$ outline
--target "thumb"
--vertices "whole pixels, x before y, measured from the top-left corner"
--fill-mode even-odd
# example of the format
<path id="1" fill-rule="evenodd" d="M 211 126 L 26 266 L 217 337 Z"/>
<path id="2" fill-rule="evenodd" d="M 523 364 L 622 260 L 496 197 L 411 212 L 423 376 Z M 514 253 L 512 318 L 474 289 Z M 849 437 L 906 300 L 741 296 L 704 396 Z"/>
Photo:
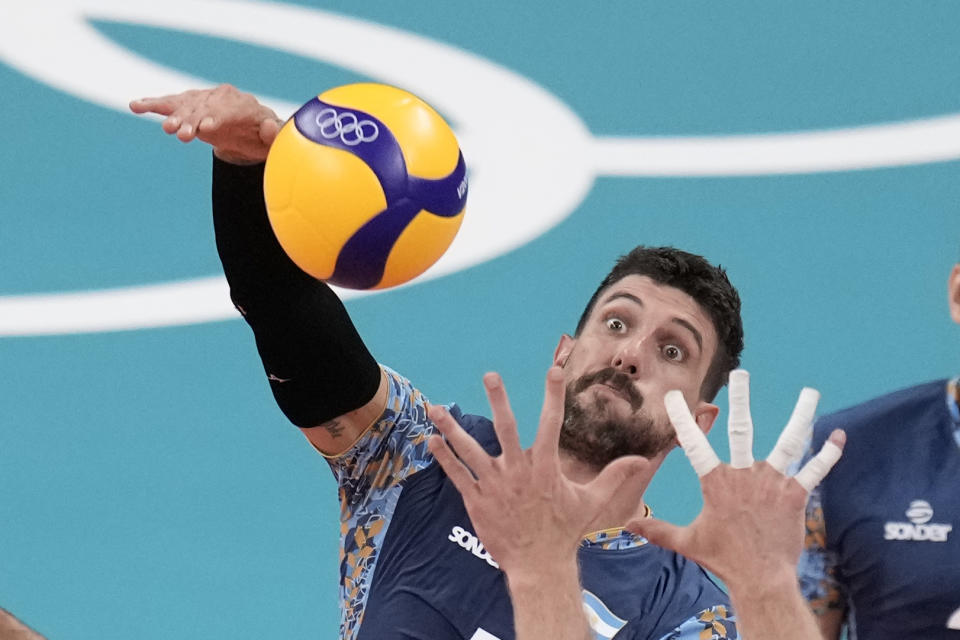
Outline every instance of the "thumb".
<path id="1" fill-rule="evenodd" d="M 589 483 L 589 489 L 593 499 L 604 503 L 608 500 L 619 490 L 632 483 L 650 475 L 650 461 L 640 456 L 625 456 L 615 460 L 606 466 L 596 478 Z"/>
<path id="2" fill-rule="evenodd" d="M 632 533 L 642 536 L 654 545 L 683 554 L 683 535 L 684 529 L 673 524 L 651 517 L 632 521 L 626 525 L 626 529 Z"/>

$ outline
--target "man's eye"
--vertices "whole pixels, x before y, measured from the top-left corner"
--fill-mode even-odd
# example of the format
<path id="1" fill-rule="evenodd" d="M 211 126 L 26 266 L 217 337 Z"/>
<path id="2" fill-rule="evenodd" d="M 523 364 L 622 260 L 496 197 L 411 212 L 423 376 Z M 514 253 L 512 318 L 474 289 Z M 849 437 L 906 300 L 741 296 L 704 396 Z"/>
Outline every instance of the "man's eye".
<path id="1" fill-rule="evenodd" d="M 681 362 L 685 360 L 685 353 L 680 347 L 671 344 L 663 347 L 662 352 L 667 359 L 676 362 Z"/>
<path id="2" fill-rule="evenodd" d="M 607 328 L 611 330 L 616 332 L 620 332 L 625 329 L 625 325 L 620 319 L 616 318 L 610 318 L 606 320 L 606 324 Z"/>

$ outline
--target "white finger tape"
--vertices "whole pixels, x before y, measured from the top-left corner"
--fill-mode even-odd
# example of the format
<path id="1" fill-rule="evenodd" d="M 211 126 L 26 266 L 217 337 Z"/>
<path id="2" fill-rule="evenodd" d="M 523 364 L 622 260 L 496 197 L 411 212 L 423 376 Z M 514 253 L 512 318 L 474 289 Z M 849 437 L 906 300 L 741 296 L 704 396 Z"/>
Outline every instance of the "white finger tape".
<path id="1" fill-rule="evenodd" d="M 729 374 L 728 391 L 729 404 L 728 435 L 731 459 L 731 466 L 735 468 L 748 468 L 753 465 L 754 459 L 752 454 L 753 438 L 753 425 L 750 411 L 749 378 L 748 371 L 741 369 L 736 369 Z"/>
<path id="2" fill-rule="evenodd" d="M 815 457 L 809 460 L 799 472 L 794 476 L 795 480 L 809 492 L 813 490 L 823 479 L 841 457 L 842 449 L 832 442 L 827 441 Z"/>
<path id="3" fill-rule="evenodd" d="M 720 461 L 703 432 L 699 428 L 691 415 L 681 391 L 674 390 L 667 393 L 664 400 L 668 416 L 675 429 L 680 445 L 698 476 L 702 477 L 719 465 Z"/>
<path id="4" fill-rule="evenodd" d="M 820 396 L 817 390 L 810 388 L 804 388 L 801 393 L 792 415 L 769 456 L 766 461 L 781 473 L 785 473 L 788 467 L 802 457 L 805 449 L 805 444 L 809 441 L 813 419 Z"/>

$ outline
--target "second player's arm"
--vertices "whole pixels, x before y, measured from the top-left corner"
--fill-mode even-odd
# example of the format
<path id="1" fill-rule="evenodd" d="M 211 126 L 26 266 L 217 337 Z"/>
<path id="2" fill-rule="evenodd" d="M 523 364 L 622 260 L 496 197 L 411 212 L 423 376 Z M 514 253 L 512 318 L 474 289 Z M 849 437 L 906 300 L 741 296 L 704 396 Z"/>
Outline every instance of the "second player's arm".
<path id="1" fill-rule="evenodd" d="M 829 610 L 822 613 L 815 613 L 816 620 L 821 634 L 824 640 L 840 640 L 842 628 L 846 616 L 842 610 Z"/>
<path id="2" fill-rule="evenodd" d="M 806 505 L 804 546 L 798 565 L 798 575 L 802 593 L 815 618 L 819 629 L 824 640 L 839 640 L 846 617 L 846 598 L 835 574 L 835 555 L 827 549 L 826 526 L 822 506 L 822 487 L 817 487 L 810 495 Z M 813 452 L 809 450 L 805 459 L 812 457 Z"/>

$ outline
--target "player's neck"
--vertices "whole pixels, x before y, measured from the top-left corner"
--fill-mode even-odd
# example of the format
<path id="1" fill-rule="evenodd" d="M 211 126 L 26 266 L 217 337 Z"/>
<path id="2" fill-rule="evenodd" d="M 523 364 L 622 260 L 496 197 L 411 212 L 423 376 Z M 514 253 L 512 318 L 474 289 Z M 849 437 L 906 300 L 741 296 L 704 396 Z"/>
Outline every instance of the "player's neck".
<path id="1" fill-rule="evenodd" d="M 645 512 L 644 493 L 651 480 L 653 475 L 662 463 L 666 455 L 665 452 L 650 460 L 650 466 L 647 470 L 628 479 L 605 506 L 589 526 L 588 531 L 598 531 L 621 527 L 636 517 L 641 517 Z M 580 460 L 561 450 L 560 457 L 561 472 L 571 481 L 581 484 L 587 484 L 596 478 L 601 470 Z"/>

